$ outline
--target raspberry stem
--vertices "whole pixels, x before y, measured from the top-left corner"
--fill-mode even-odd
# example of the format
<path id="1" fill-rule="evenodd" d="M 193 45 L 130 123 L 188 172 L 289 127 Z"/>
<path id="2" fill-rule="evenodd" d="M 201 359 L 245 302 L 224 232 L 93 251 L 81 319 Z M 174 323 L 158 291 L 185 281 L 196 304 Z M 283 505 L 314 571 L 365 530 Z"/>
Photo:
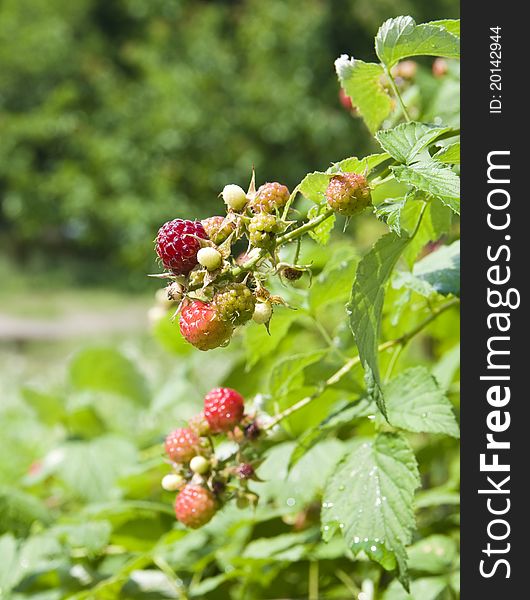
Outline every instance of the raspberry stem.
<path id="1" fill-rule="evenodd" d="M 278 414 L 262 428 L 268 431 L 280 422 L 311 403 L 319 397 L 329 387 L 339 382 L 354 367 L 361 362 L 361 357 L 358 355 L 347 360 L 342 367 L 332 375 L 312 394 L 302 399 Z M 459 298 L 454 298 L 433 311 L 431 315 L 422 321 L 415 327 L 408 332 L 398 338 L 383 343 L 378 346 L 378 353 L 396 346 L 404 347 L 413 338 L 443 313 L 460 302 Z"/>

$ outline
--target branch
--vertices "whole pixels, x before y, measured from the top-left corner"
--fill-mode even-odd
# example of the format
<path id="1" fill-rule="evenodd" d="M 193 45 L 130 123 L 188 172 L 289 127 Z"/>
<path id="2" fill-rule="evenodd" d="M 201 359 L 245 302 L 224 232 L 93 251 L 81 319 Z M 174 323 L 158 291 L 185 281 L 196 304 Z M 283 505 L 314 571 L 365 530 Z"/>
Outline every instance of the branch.
<path id="1" fill-rule="evenodd" d="M 312 394 L 302 399 L 275 416 L 272 420 L 265 425 L 263 429 L 268 430 L 272 428 L 284 419 L 308 405 L 321 396 L 324 391 L 329 387 L 337 383 L 355 366 L 362 361 L 359 355 L 351 358 L 337 371 L 332 375 Z M 454 298 L 433 311 L 430 315 L 411 330 L 398 338 L 383 343 L 378 346 L 378 353 L 396 346 L 406 346 L 408 342 L 447 310 L 459 303 L 459 298 Z"/>

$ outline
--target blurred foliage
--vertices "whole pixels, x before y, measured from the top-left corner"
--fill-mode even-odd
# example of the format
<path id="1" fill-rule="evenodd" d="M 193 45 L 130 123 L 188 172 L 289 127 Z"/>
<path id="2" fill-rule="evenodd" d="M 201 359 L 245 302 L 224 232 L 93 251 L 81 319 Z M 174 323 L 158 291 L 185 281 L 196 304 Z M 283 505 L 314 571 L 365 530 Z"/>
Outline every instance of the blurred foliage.
<path id="1" fill-rule="evenodd" d="M 280 179 L 292 187 L 311 168 L 326 168 L 331 161 L 353 154 L 366 154 L 372 143 L 362 122 L 352 118 L 338 103 L 338 86 L 331 64 L 344 51 L 369 61 L 374 57 L 373 36 L 382 19 L 399 14 L 413 14 L 418 21 L 457 16 L 458 6 L 454 0 L 437 0 L 427 3 L 416 0 L 334 0 L 329 2 L 282 0 L 207 1 L 173 0 L 4 0 L 0 7 L 0 246 L 23 265 L 35 263 L 38 268 L 67 264 L 80 278 L 108 280 L 119 271 L 152 269 L 150 247 L 160 223 L 176 216 L 199 218 L 216 212 L 217 194 L 228 181 L 246 185 L 253 165 L 261 181 Z M 83 268 L 75 267 L 77 259 L 83 259 Z"/>

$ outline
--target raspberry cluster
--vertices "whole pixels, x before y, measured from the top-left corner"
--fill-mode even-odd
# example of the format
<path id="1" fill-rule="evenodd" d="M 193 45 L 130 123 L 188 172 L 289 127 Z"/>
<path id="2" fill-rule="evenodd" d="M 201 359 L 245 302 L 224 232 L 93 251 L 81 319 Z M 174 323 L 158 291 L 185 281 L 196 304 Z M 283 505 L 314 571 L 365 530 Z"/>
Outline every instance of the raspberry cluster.
<path id="1" fill-rule="evenodd" d="M 235 184 L 226 185 L 220 194 L 226 207 L 226 216 L 216 215 L 200 221 L 174 219 L 162 225 L 156 238 L 156 251 L 165 272 L 154 276 L 170 280 L 169 285 L 157 294 L 157 304 L 150 310 L 149 318 L 154 323 L 167 316 L 169 308 L 174 310 L 173 319 L 177 317 L 181 334 L 185 340 L 200 350 L 206 351 L 225 346 L 230 342 L 236 329 L 252 320 L 268 328 L 273 314 L 274 304 L 285 304 L 281 297 L 272 295 L 264 286 L 271 273 L 279 274 L 281 284 L 294 284 L 308 271 L 311 284 L 311 266 L 281 262 L 280 247 L 291 240 L 296 221 L 287 220 L 292 198 L 288 188 L 279 182 L 268 182 L 256 189 L 253 175 L 248 191 Z M 332 175 L 324 195 L 328 205 L 336 213 L 349 217 L 363 211 L 371 202 L 371 191 L 365 176 L 354 173 L 343 172 Z M 247 241 L 247 251 L 232 254 L 236 243 Z M 300 234 L 308 230 L 307 225 L 300 228 Z M 294 263 L 299 262 L 297 249 Z"/>
<path id="2" fill-rule="evenodd" d="M 257 455 L 254 441 L 259 437 L 259 427 L 255 418 L 245 414 L 244 399 L 237 391 L 230 388 L 222 387 L 211 390 L 204 398 L 203 411 L 189 419 L 187 427 L 176 429 L 167 435 L 165 442 L 165 452 L 173 471 L 162 478 L 162 487 L 168 491 L 177 492 L 174 506 L 176 518 L 187 527 L 195 529 L 206 524 L 223 505 L 234 498 L 239 506 L 257 501 L 257 497 L 248 490 L 248 481 L 255 479 L 254 463 Z M 237 450 L 229 456 L 217 456 L 215 442 L 226 437 L 237 444 Z"/>

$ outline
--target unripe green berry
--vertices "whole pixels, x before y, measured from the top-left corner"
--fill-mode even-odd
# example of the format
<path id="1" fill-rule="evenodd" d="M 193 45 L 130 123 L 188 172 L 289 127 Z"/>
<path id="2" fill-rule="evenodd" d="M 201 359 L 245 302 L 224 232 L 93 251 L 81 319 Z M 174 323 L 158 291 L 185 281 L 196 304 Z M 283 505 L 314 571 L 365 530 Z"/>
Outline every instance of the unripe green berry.
<path id="1" fill-rule="evenodd" d="M 162 488 L 167 491 L 175 491 L 179 489 L 184 485 L 185 481 L 183 477 L 174 473 L 172 473 L 164 476 L 161 482 Z"/>
<path id="2" fill-rule="evenodd" d="M 226 286 L 220 289 L 215 296 L 213 302 L 216 307 L 219 318 L 224 321 L 229 321 L 236 325 L 241 325 L 250 320 L 253 314 L 255 305 L 255 298 L 250 289 L 244 283 L 234 283 Z"/>
<path id="3" fill-rule="evenodd" d="M 269 322 L 271 318 L 272 314 L 272 305 L 268 302 L 261 302 L 256 304 L 253 315 L 253 319 L 256 323 L 261 324 L 265 324 Z"/>
<path id="4" fill-rule="evenodd" d="M 237 211 L 241 211 L 245 207 L 247 203 L 247 198 L 246 194 L 243 189 L 239 186 L 234 184 L 228 184 L 223 188 L 222 195 L 223 200 L 227 206 L 233 210 Z"/>
<path id="5" fill-rule="evenodd" d="M 199 474 L 203 474 L 210 470 L 210 462 L 204 457 L 199 455 L 192 458 L 189 465 L 191 470 L 195 473 Z"/>
<path id="6" fill-rule="evenodd" d="M 274 215 L 263 213 L 257 213 L 251 220 L 248 226 L 249 238 L 252 245 L 259 248 L 268 248 L 274 243 L 274 236 L 278 231 L 278 220 Z"/>
<path id="7" fill-rule="evenodd" d="M 208 271 L 213 271 L 219 268 L 222 264 L 222 257 L 219 251 L 214 248 L 210 247 L 204 247 L 199 250 L 197 254 L 197 259 L 200 265 L 204 266 Z"/>

